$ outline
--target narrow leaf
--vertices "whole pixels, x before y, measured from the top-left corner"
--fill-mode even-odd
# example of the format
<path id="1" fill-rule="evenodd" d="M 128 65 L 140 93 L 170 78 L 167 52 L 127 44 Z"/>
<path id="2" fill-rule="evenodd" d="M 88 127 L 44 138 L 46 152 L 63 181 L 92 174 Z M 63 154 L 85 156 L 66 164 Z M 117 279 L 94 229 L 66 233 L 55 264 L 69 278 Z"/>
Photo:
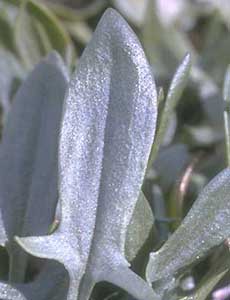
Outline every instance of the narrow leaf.
<path id="1" fill-rule="evenodd" d="M 169 121 L 174 110 L 177 104 L 180 99 L 186 85 L 188 79 L 191 66 L 191 59 L 190 54 L 187 54 L 178 68 L 174 76 L 170 85 L 169 90 L 165 102 L 163 110 L 161 114 L 159 122 L 159 126 L 156 134 L 156 138 L 152 148 L 151 153 L 149 164 L 150 166 L 154 161 L 159 149 L 164 139 L 165 134 L 167 130 Z"/>
<path id="2" fill-rule="evenodd" d="M 59 132 L 64 96 L 67 85 L 67 79 L 60 66 L 60 60 L 54 53 L 52 55 L 40 63 L 27 78 L 17 93 L 15 98 L 4 131 L 0 151 L 0 241 L 3 246 L 6 242 L 11 258 L 11 273 L 17 276 L 17 272 L 22 272 L 23 267 L 18 266 L 24 263 L 22 258 L 17 258 L 18 251 L 13 242 L 14 235 L 20 235 L 24 236 L 29 234 L 42 235 L 47 234 L 49 226 L 52 222 L 54 215 L 58 197 L 57 186 L 57 174 L 58 170 L 57 161 L 57 152 Z"/>
<path id="3" fill-rule="evenodd" d="M 229 200 L 230 186 L 230 169 L 227 168 L 216 176 L 203 190 L 180 226 L 158 252 L 151 254 L 147 269 L 146 275 L 149 282 L 154 282 L 165 279 L 173 280 L 173 279 L 178 273 L 182 269 L 191 265 L 203 257 L 214 247 L 221 244 L 230 234 L 230 204 Z"/>

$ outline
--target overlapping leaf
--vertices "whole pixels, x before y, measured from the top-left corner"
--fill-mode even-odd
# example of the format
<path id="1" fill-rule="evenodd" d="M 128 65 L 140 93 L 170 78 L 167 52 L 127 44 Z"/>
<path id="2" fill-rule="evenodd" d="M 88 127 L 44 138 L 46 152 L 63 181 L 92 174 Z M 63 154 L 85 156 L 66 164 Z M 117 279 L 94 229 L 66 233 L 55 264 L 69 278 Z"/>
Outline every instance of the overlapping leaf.
<path id="1" fill-rule="evenodd" d="M 151 254 L 147 269 L 147 277 L 149 282 L 154 282 L 166 279 L 173 279 L 181 269 L 190 265 L 206 255 L 209 250 L 223 242 L 230 234 L 230 200 L 229 202 L 230 187 L 229 183 L 230 179 L 230 169 L 227 168 L 216 176 L 203 190 L 180 226 L 158 252 Z"/>
<path id="2" fill-rule="evenodd" d="M 108 10 L 99 24 L 92 40 L 84 52 L 79 62 L 77 71 L 74 75 L 67 93 L 60 145 L 60 181 L 61 223 L 57 231 L 50 236 L 40 237 L 16 238 L 25 250 L 36 256 L 58 260 L 64 264 L 70 275 L 70 286 L 68 296 L 68 300 L 76 299 L 81 281 L 79 299 L 88 299 L 95 282 L 106 280 L 123 288 L 140 299 L 153 299 L 155 295 L 151 288 L 145 282 L 129 269 L 129 265 L 125 258 L 124 252 L 126 231 L 134 210 L 142 182 L 149 153 L 155 132 L 157 109 L 157 95 L 152 73 L 139 42 L 124 20 L 114 10 Z"/>
<path id="3" fill-rule="evenodd" d="M 14 235 L 23 235 L 33 234 L 37 235 L 46 234 L 54 216 L 58 197 L 57 190 L 57 150 L 62 108 L 65 93 L 68 81 L 66 75 L 63 71 L 59 57 L 52 53 L 50 56 L 39 64 L 29 76 L 17 93 L 13 103 L 11 111 L 4 130 L 0 151 L 0 206 L 1 210 L 0 219 L 0 237 L 1 245 L 7 244 L 11 259 L 11 275 L 16 280 L 20 280 L 21 274 L 25 271 L 24 260 L 24 255 L 13 242 Z"/>
<path id="4" fill-rule="evenodd" d="M 152 211 L 148 201 L 142 191 L 141 191 L 138 199 L 136 203 L 135 209 L 134 211 L 127 230 L 125 245 L 125 253 L 128 261 L 132 261 L 136 256 L 142 247 L 149 236 L 154 224 L 154 219 Z"/>
<path id="5" fill-rule="evenodd" d="M 50 262 L 45 265 L 42 271 L 37 278 L 33 281 L 29 283 L 23 284 L 14 284 L 10 283 L 0 282 L 0 295 L 1 299 L 10 300 L 62 300 L 66 298 L 68 287 L 68 275 L 64 268 L 59 264 L 55 262 Z"/>

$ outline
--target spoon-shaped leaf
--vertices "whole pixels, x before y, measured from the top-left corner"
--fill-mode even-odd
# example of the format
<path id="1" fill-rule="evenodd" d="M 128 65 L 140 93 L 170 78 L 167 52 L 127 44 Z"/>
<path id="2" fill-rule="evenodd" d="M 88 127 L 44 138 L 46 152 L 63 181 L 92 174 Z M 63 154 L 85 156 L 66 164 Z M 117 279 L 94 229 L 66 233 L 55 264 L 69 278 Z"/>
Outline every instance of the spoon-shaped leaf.
<path id="1" fill-rule="evenodd" d="M 155 85 L 150 68 L 147 62 L 143 51 L 136 37 L 127 24 L 115 11 L 108 9 L 99 24 L 92 40 L 84 52 L 70 86 L 66 99 L 60 144 L 60 194 L 62 209 L 62 216 L 61 223 L 57 231 L 50 236 L 40 237 L 16 238 L 25 250 L 37 256 L 58 260 L 64 264 L 70 275 L 70 285 L 68 300 L 76 299 L 80 282 L 85 273 L 82 298 L 88 297 L 95 282 L 105 279 L 122 287 L 139 298 L 147 300 L 155 297 L 152 289 L 141 279 L 130 270 L 124 256 L 125 236 L 139 193 L 156 127 L 157 97 Z"/>
<path id="2" fill-rule="evenodd" d="M 29 76 L 19 90 L 15 97 L 4 131 L 0 151 L 0 242 L 3 246 L 7 241 L 7 246 L 12 257 L 11 267 L 16 269 L 11 273 L 15 275 L 23 269 L 16 264 L 23 264 L 23 258 L 17 259 L 18 252 L 12 243 L 14 235 L 26 235 L 30 234 L 39 235 L 43 235 L 47 234 L 49 226 L 52 222 L 58 197 L 57 178 L 58 169 L 57 162 L 57 152 L 59 132 L 64 96 L 67 86 L 68 81 L 66 75 L 63 71 L 59 57 L 52 53 L 50 56 L 39 64 Z"/>
<path id="3" fill-rule="evenodd" d="M 227 238 L 230 236 L 230 169 L 227 168 L 216 176 L 203 190 L 180 226 L 158 252 L 151 254 L 146 273 L 148 281 L 153 282 L 169 278 L 173 279 L 177 272 L 195 262 L 206 255 L 209 250 L 223 242 Z"/>

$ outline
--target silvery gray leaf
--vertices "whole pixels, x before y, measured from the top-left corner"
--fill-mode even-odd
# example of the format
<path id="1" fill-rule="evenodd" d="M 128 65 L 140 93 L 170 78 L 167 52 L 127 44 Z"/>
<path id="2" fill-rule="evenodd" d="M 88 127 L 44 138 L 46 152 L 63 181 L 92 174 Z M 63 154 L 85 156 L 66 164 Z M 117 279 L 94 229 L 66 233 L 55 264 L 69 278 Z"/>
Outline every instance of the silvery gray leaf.
<path id="1" fill-rule="evenodd" d="M 146 276 L 149 282 L 154 282 L 161 281 L 167 278 L 173 281 L 173 279 L 178 273 L 182 269 L 196 262 L 203 257 L 214 247 L 221 244 L 224 240 L 230 236 L 230 203 L 229 199 L 230 189 L 230 168 L 227 168 L 220 173 L 205 187 L 180 226 L 158 252 L 152 253 L 147 267 Z"/>
<path id="2" fill-rule="evenodd" d="M 148 201 L 145 196 L 142 190 L 139 194 L 131 220 L 128 226 L 127 231 L 125 243 L 125 254 L 128 261 L 132 261 L 137 255 L 146 241 L 149 236 L 152 229 L 153 229 L 154 219 L 153 213 Z"/>
<path id="3" fill-rule="evenodd" d="M 50 236 L 40 237 L 16 238 L 20 245 L 27 251 L 36 256 L 58 260 L 64 264 L 70 275 L 70 286 L 67 300 L 76 300 L 81 279 L 81 288 L 79 299 L 88 299 L 95 283 L 102 280 L 106 280 L 123 288 L 140 299 L 153 299 L 155 294 L 148 284 L 129 269 L 129 265 L 125 258 L 124 249 L 127 228 L 133 213 L 144 175 L 147 161 L 155 133 L 157 110 L 157 94 L 151 70 L 148 64 L 143 51 L 135 35 L 124 20 L 114 10 L 108 9 L 102 18 L 90 43 L 84 52 L 78 64 L 77 72 L 73 76 L 66 98 L 60 145 L 60 176 L 61 222 L 57 231 Z"/>
<path id="4" fill-rule="evenodd" d="M 1 245 L 7 245 L 11 258 L 11 272 L 15 276 L 14 280 L 19 280 L 17 273 L 23 272 L 23 258 L 17 256 L 24 255 L 14 246 L 13 239 L 14 235 L 43 235 L 47 234 L 49 226 L 52 222 L 54 215 L 58 197 L 57 178 L 58 173 L 57 156 L 58 141 L 63 103 L 65 92 L 67 87 L 68 79 L 61 67 L 61 62 L 59 57 L 53 53 L 38 65 L 35 68 L 22 85 L 16 95 L 4 130 L 0 151 L 0 241 Z"/>
<path id="5" fill-rule="evenodd" d="M 154 162 L 161 145 L 162 145 L 170 123 L 169 122 L 176 107 L 181 97 L 188 80 L 191 67 L 191 58 L 190 54 L 186 54 L 184 58 L 181 63 L 178 67 L 176 71 L 170 84 L 169 88 L 164 105 L 163 110 L 160 116 L 160 120 L 158 122 L 158 129 L 156 135 L 155 141 L 152 148 L 149 163 L 150 165 Z"/>
<path id="6" fill-rule="evenodd" d="M 37 278 L 33 281 L 29 283 L 23 284 L 13 284 L 2 282 L 0 282 L 0 298 L 8 300 L 62 300 L 66 298 L 68 287 L 68 275 L 64 268 L 59 264 L 53 261 L 47 263 L 42 271 Z"/>

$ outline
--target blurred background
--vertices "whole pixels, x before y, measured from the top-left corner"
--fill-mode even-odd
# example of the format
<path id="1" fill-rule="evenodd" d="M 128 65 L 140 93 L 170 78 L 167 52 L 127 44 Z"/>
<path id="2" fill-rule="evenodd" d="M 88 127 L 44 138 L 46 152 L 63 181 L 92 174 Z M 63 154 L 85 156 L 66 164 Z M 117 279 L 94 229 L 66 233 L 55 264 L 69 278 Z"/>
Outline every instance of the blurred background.
<path id="1" fill-rule="evenodd" d="M 100 18 L 107 7 L 113 7 L 119 11 L 136 33 L 140 40 L 153 71 L 157 86 L 160 92 L 159 113 L 163 110 L 165 97 L 171 80 L 178 66 L 187 52 L 191 53 L 193 63 L 188 84 L 177 106 L 172 110 L 160 148 L 154 160 L 149 166 L 143 186 L 143 191 L 149 203 L 141 212 L 140 221 L 146 229 L 143 235 L 145 239 L 139 246 L 139 254 L 132 261 L 132 267 L 141 274 L 145 260 L 148 258 L 147 253 L 158 248 L 178 226 L 205 184 L 227 165 L 225 146 L 225 135 L 223 118 L 224 102 L 222 96 L 222 89 L 225 73 L 230 61 L 230 0 L 82 0 L 46 0 L 40 1 L 0 0 L 0 88 L 1 126 L 3 127 L 17 88 L 38 61 L 53 49 L 60 52 L 71 73 L 77 66 L 79 57 L 90 39 Z M 205 282 L 212 283 L 206 293 L 210 293 L 218 283 L 222 287 L 229 279 L 229 270 L 225 260 L 229 258 L 227 245 L 220 247 L 205 260 L 188 273 L 181 288 L 181 294 L 190 293 L 201 279 Z M 104 295 L 100 294 L 100 299 L 129 299 L 121 292 L 107 286 L 103 291 Z M 224 259 L 222 263 L 215 264 L 220 253 Z M 153 213 L 155 217 L 155 225 L 152 231 Z M 140 231 L 131 234 L 140 235 Z M 97 299 L 97 290 L 94 297 Z"/>

